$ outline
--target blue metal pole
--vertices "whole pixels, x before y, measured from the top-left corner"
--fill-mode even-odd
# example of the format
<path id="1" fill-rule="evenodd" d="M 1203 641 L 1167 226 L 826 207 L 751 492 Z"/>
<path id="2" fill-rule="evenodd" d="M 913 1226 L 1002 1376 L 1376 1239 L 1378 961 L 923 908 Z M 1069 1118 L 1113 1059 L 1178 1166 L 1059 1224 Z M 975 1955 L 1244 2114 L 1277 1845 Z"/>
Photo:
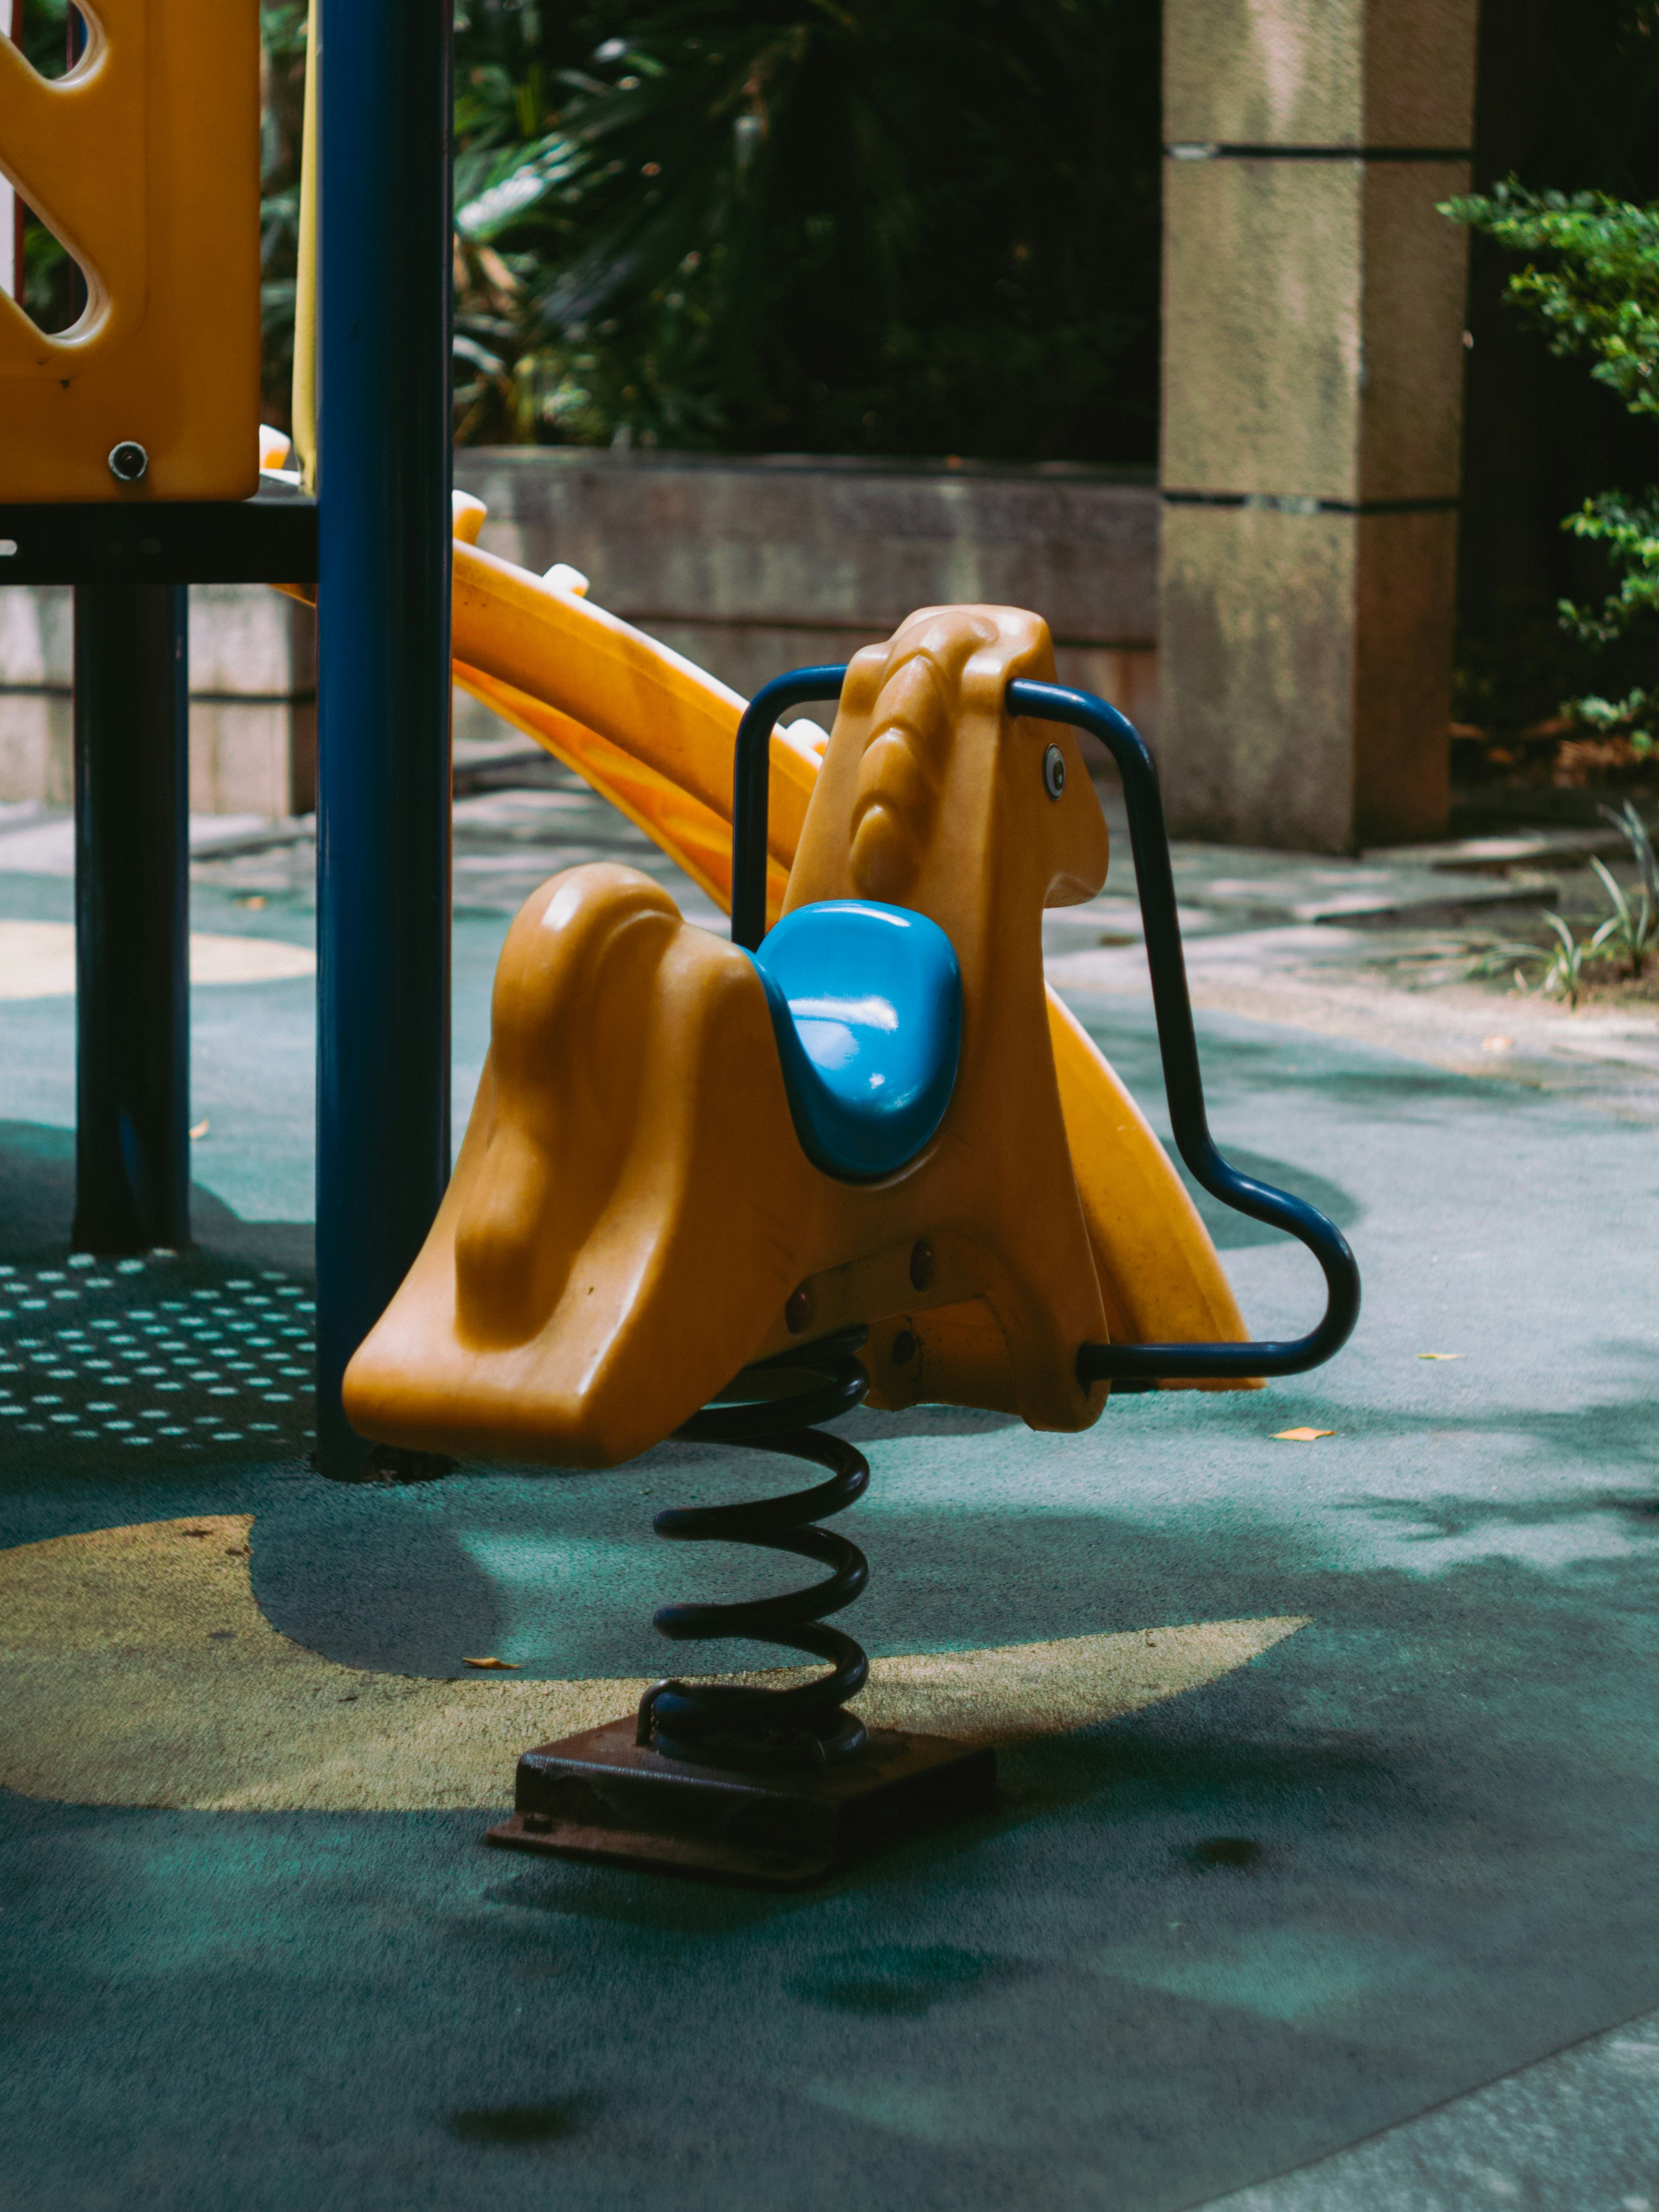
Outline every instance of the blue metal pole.
<path id="1" fill-rule="evenodd" d="M 451 52 L 453 0 L 322 0 L 319 94 L 319 618 L 318 1457 L 324 1473 L 347 1480 L 373 1474 L 369 1448 L 346 1425 L 339 1395 L 343 1370 L 416 1257 L 441 1196 L 449 1170 Z"/>

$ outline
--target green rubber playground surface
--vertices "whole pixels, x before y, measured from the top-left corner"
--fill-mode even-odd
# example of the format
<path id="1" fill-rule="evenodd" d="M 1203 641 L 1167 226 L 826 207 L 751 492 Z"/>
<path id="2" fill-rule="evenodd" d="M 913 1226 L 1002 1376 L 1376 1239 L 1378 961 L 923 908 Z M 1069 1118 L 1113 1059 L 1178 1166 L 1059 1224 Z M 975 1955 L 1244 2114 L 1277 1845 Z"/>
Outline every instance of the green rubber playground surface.
<path id="1" fill-rule="evenodd" d="M 1367 1305 L 1353 1343 L 1329 1369 L 1259 1394 L 1125 1396 L 1086 1437 L 1041 1438 L 995 1415 L 852 1416 L 874 1480 L 843 1525 L 870 1555 L 872 1587 L 843 1620 L 876 1654 L 940 1651 L 1290 1615 L 1308 1624 L 1218 1679 L 1112 1723 L 1006 1749 L 998 1812 L 908 1842 L 803 1894 L 774 1897 L 487 1851 L 487 1811 L 207 1812 L 0 1795 L 0 2205 L 28 2212 L 393 2212 L 498 2207 L 1146 2212 L 1204 2203 L 1357 2142 L 1659 2003 L 1656 1399 L 1655 1151 L 1651 1127 L 1510 1085 L 1454 1077 L 1364 1048 L 1218 1015 L 1200 1019 L 1214 1128 L 1224 1150 L 1334 1212 L 1360 1256 Z M 340 1666 L 458 1680 L 480 1652 L 516 1662 L 515 1682 L 657 1672 L 653 1604 L 754 1586 L 744 1568 L 652 1537 L 660 1505 L 794 1486 L 787 1467 L 678 1445 L 611 1473 L 532 1476 L 472 1467 L 422 1487 L 335 1488 L 307 1468 L 311 994 L 301 981 L 197 992 L 198 1251 L 126 1268 L 70 1267 L 73 1003 L 47 997 L 0 1007 L 0 1546 L 197 1516 L 252 1515 L 252 1587 L 274 1627 Z M 1319 1290 L 1312 1261 L 1250 1224 L 1224 1219 L 1218 1236 L 1250 1323 L 1263 1334 L 1306 1326 Z M 457 922 L 457 1085 L 477 1072 L 501 916 Z M 1150 1012 L 1134 1001 L 1076 1002 L 1148 1108 L 1160 1101 Z M 1464 2201 L 1614 2208 L 1643 2200 L 1659 2172 L 1573 2185 L 1552 2196 L 1468 2187 Z M 1297 1425 L 1334 1432 L 1308 1445 L 1273 1440 Z"/>

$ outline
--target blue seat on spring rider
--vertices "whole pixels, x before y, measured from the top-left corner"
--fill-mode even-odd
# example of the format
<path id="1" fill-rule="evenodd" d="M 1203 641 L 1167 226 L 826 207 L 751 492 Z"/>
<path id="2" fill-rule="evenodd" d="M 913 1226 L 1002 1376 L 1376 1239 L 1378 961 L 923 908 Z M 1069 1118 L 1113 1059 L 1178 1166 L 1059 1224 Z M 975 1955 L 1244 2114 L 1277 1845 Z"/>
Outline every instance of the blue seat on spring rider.
<path id="1" fill-rule="evenodd" d="M 825 1173 L 848 1179 L 872 1179 L 896 1170 L 918 1152 L 936 1131 L 950 1103 L 957 1073 L 962 1024 L 962 981 L 955 951 L 944 930 L 921 913 L 873 902 L 842 899 L 805 905 L 782 917 L 751 957 L 765 988 L 793 1120 L 805 1152 Z"/>

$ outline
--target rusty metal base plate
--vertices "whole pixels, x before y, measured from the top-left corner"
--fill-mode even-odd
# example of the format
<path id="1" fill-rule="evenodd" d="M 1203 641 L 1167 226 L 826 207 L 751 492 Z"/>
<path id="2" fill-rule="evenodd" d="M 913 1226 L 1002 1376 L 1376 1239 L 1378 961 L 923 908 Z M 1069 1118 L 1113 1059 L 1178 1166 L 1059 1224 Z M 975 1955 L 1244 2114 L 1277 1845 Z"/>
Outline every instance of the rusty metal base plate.
<path id="1" fill-rule="evenodd" d="M 518 1763 L 514 1815 L 489 1831 L 485 1840 L 498 1846 L 787 1887 L 811 1883 L 839 1863 L 944 1817 L 989 1809 L 996 1796 L 994 1753 L 988 1747 L 883 1729 L 872 1730 L 866 1750 L 827 1769 L 753 1775 L 674 1760 L 635 1742 L 635 1720 L 632 1716 L 525 1753 Z"/>

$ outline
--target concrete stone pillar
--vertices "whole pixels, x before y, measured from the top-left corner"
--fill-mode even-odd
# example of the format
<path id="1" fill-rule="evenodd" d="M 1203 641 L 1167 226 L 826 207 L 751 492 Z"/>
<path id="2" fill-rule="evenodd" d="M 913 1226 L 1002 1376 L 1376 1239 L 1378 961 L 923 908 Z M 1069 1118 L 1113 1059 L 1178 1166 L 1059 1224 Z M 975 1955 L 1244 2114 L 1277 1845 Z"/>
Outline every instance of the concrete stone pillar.
<path id="1" fill-rule="evenodd" d="M 1331 852 L 1434 835 L 1445 827 L 1465 301 L 1466 235 L 1435 213 L 1436 202 L 1468 187 L 1476 0 L 1164 0 L 1166 154 L 1160 583 L 1160 753 L 1172 826 L 1187 836 Z"/>

